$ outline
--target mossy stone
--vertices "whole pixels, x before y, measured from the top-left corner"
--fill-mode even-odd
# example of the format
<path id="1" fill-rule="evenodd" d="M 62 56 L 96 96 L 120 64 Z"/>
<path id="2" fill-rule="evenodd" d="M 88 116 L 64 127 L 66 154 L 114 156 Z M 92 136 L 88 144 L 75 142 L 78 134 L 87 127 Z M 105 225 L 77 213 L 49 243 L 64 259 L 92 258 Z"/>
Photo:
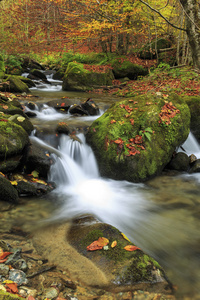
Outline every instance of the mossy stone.
<path id="1" fill-rule="evenodd" d="M 27 93 L 30 92 L 28 87 L 20 78 L 20 76 L 10 75 L 8 76 L 4 79 L 5 82 L 9 82 L 9 85 L 7 86 L 3 86 L 3 89 L 10 92 L 19 93 L 25 93 L 23 92 Z"/>
<path id="2" fill-rule="evenodd" d="M 12 116 L 7 120 L 9 120 L 20 126 L 30 135 L 30 134 L 33 130 L 34 129 L 33 125 L 28 118 L 29 117 L 24 117 L 19 114 L 16 114 Z"/>
<path id="3" fill-rule="evenodd" d="M 92 123 L 86 136 L 88 142 L 94 150 L 98 163 L 101 175 L 119 180 L 126 180 L 134 182 L 141 182 L 149 179 L 161 173 L 164 168 L 169 162 L 175 149 L 186 140 L 190 130 L 190 112 L 188 107 L 184 100 L 176 94 L 170 94 L 166 101 L 161 95 L 147 94 L 116 102 L 99 118 Z M 177 112 L 169 119 L 170 123 L 166 124 L 160 117 L 165 106 L 166 102 L 170 105 L 174 106 Z M 138 150 L 133 153 L 130 148 Z M 138 139 L 134 145 L 135 139 Z"/>
<path id="4" fill-rule="evenodd" d="M 143 67 L 143 66 L 131 63 L 130 61 L 124 60 L 121 61 L 120 58 L 112 61 L 111 63 L 113 70 L 114 75 L 116 79 L 124 78 L 127 77 L 131 80 L 135 80 L 139 77 L 137 76 L 144 76 L 148 74 L 148 69 Z"/>
<path id="5" fill-rule="evenodd" d="M 62 90 L 75 91 L 86 91 L 94 89 L 92 88 L 97 88 L 100 86 L 112 85 L 112 81 L 114 78 L 114 76 L 111 69 L 108 69 L 105 73 L 97 72 L 91 72 L 85 69 L 83 64 L 79 63 L 70 62 L 67 67 L 63 80 Z"/>
<path id="6" fill-rule="evenodd" d="M 159 53 L 160 48 L 161 49 L 169 48 L 171 46 L 171 42 L 168 40 L 163 38 L 159 38 L 161 39 L 154 40 L 150 43 L 147 43 L 139 52 L 139 57 L 143 59 L 152 59 L 156 58 L 156 48 Z"/>

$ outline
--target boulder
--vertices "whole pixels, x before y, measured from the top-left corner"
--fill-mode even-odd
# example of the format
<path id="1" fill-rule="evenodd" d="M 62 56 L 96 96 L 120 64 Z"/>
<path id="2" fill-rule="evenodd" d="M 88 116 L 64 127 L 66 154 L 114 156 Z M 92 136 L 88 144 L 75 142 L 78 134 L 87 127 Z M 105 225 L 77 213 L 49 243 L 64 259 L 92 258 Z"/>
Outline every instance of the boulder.
<path id="1" fill-rule="evenodd" d="M 198 172 L 199 174 L 200 170 L 200 159 L 198 159 L 194 162 L 193 162 L 189 171 L 189 173 L 197 173 Z"/>
<path id="2" fill-rule="evenodd" d="M 4 160 L 11 157 L 21 154 L 29 142 L 28 134 L 27 133 L 22 127 L 7 119 L 4 116 L 0 118 L 0 160 Z"/>
<path id="3" fill-rule="evenodd" d="M 116 102 L 99 118 L 92 123 L 86 136 L 87 141 L 93 149 L 98 163 L 101 175 L 119 180 L 126 180 L 134 182 L 141 182 L 146 180 L 161 173 L 165 166 L 169 163 L 176 148 L 186 140 L 190 130 L 190 111 L 183 98 L 175 94 L 171 94 L 167 99 L 160 93 L 155 94 L 150 94 L 137 96 L 132 99 L 128 99 Z"/>
<path id="4" fill-rule="evenodd" d="M 63 80 L 62 90 L 73 91 L 86 91 L 94 89 L 92 88 L 97 88 L 101 86 L 112 85 L 112 81 L 114 77 L 112 70 L 108 68 L 103 72 L 96 72 L 90 71 L 84 68 L 84 65 L 80 63 L 70 62 L 67 67 Z"/>
<path id="5" fill-rule="evenodd" d="M 69 113 L 75 115 L 73 114 L 84 115 L 88 115 L 88 112 L 81 106 L 83 105 L 79 105 L 76 104 L 72 105 L 69 109 Z"/>
<path id="6" fill-rule="evenodd" d="M 49 170 L 50 170 L 51 162 L 49 155 L 47 157 L 48 152 L 39 145 L 33 141 L 32 141 L 27 153 L 26 170 L 29 174 L 30 173 L 35 170 L 36 171 L 40 174 L 38 175 L 45 178 L 47 178 Z"/>
<path id="7" fill-rule="evenodd" d="M 30 75 L 34 76 L 33 77 L 33 78 L 38 79 L 43 79 L 41 80 L 47 81 L 46 75 L 44 73 L 37 69 L 31 69 L 30 71 Z"/>
<path id="8" fill-rule="evenodd" d="M 160 265 L 152 258 L 146 254 L 125 236 L 117 229 L 109 224 L 101 223 L 87 217 L 84 217 L 79 219 L 74 220 L 67 236 L 67 239 L 71 246 L 77 250 L 82 255 L 93 262 L 96 266 L 100 268 L 110 282 L 112 286 L 120 286 L 122 289 L 128 286 L 133 290 L 137 290 L 139 287 L 143 290 L 153 291 L 155 289 L 160 292 L 171 288 L 164 278 L 165 276 L 164 271 Z M 94 243 L 100 238 L 106 238 L 107 240 L 106 245 L 99 249 L 96 250 Z M 133 246 L 134 251 L 129 251 L 124 248 L 128 246 Z"/>
<path id="9" fill-rule="evenodd" d="M 99 108 L 94 101 L 90 98 L 89 97 L 86 101 L 81 104 L 81 106 L 84 110 L 88 112 L 89 115 L 93 116 L 95 115 L 99 115 L 100 112 Z"/>
<path id="10" fill-rule="evenodd" d="M 24 117 L 18 114 L 16 114 L 12 116 L 7 120 L 9 120 L 20 126 L 24 128 L 24 129 L 28 134 L 29 135 L 30 135 L 34 128 L 33 125 L 28 118 L 29 117 Z"/>
<path id="11" fill-rule="evenodd" d="M 185 97 L 185 99 L 186 102 L 189 107 L 191 116 L 191 126 L 190 124 L 191 131 L 194 135 L 196 139 L 200 142 L 200 97 L 198 96 L 189 96 Z"/>
<path id="12" fill-rule="evenodd" d="M 18 201 L 18 194 L 16 190 L 12 185 L 9 180 L 8 180 L 1 175 L 0 176 L 0 200 L 3 201 L 15 203 L 19 202 Z"/>
<path id="13" fill-rule="evenodd" d="M 22 76 L 8 75 L 3 81 L 9 84 L 3 85 L 0 88 L 1 91 L 7 91 L 17 93 L 28 93 L 30 92 L 28 86 L 19 78 Z"/>
<path id="14" fill-rule="evenodd" d="M 189 170 L 190 160 L 187 154 L 183 152 L 179 152 L 174 155 L 173 156 L 170 162 L 167 166 L 168 170 L 169 169 L 180 171 L 184 171 L 187 172 Z"/>
<path id="15" fill-rule="evenodd" d="M 116 79 L 118 79 L 128 77 L 129 80 L 135 80 L 139 77 L 137 76 L 144 76 L 148 74 L 148 69 L 143 67 L 143 66 L 131 63 L 131 62 L 121 58 L 120 58 L 112 61 L 111 63 L 113 70 L 114 75 Z"/>

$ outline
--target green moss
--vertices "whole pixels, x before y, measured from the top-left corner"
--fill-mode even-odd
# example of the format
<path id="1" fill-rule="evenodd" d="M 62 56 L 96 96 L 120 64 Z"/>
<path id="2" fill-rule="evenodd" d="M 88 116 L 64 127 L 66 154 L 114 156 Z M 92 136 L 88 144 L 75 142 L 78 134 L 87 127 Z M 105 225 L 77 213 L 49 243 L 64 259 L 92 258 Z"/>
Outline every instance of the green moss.
<path id="1" fill-rule="evenodd" d="M 12 294 L 7 292 L 5 292 L 1 290 L 0 291 L 0 300 L 18 300 L 16 299 L 21 300 L 25 299 L 21 297 L 20 297 L 17 295 Z"/>

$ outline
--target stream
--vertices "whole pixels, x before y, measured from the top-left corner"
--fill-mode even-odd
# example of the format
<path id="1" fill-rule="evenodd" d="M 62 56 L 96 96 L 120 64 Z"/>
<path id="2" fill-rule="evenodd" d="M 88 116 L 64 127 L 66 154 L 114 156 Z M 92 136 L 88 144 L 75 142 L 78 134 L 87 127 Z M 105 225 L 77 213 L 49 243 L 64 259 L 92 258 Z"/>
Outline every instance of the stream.
<path id="1" fill-rule="evenodd" d="M 168 277 L 173 284 L 177 286 L 180 298 L 187 296 L 200 296 L 200 235 L 199 231 L 200 225 L 200 172 L 193 175 L 184 174 L 176 175 L 166 173 L 143 184 L 137 184 L 124 181 L 117 181 L 100 177 L 97 164 L 92 149 L 86 144 L 84 134 L 80 132 L 76 135 L 82 142 L 72 141 L 67 135 L 62 135 L 59 140 L 55 142 L 56 138 L 50 129 L 55 127 L 58 122 L 63 121 L 76 127 L 85 127 L 90 125 L 96 117 L 75 117 L 68 114 L 61 114 L 44 105 L 42 110 L 37 112 L 37 117 L 31 119 L 36 129 L 44 133 L 42 137 L 30 137 L 34 142 L 39 144 L 43 147 L 56 147 L 52 159 L 56 160 L 49 174 L 49 180 L 56 182 L 57 187 L 54 191 L 40 199 L 23 199 L 22 204 L 10 211 L 4 212 L 4 216 L 11 224 L 19 224 L 29 230 L 31 226 L 44 220 L 48 220 L 51 224 L 59 220 L 65 222 L 82 215 L 89 214 L 94 216 L 103 222 L 113 225 L 125 234 L 139 247 L 159 262 L 165 270 Z M 37 96 L 36 103 L 45 103 L 51 100 L 66 97 L 83 101 L 90 97 L 97 103 L 102 114 L 107 107 L 117 99 L 113 96 L 71 92 L 63 92 L 59 84 L 55 86 L 38 87 L 32 90 L 32 94 Z M 200 148 L 191 134 L 184 146 L 188 153 L 194 153 L 200 157 Z M 6 224 L 0 221 L 2 229 Z"/>

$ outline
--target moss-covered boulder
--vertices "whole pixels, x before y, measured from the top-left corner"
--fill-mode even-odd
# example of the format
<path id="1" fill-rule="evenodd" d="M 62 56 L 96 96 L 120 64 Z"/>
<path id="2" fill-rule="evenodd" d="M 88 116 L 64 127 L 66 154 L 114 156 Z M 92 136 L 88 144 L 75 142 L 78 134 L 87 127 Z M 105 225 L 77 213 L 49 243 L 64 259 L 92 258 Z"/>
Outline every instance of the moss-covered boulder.
<path id="1" fill-rule="evenodd" d="M 171 47 L 171 42 L 168 40 L 163 38 L 159 38 L 161 39 L 154 40 L 150 43 L 147 44 L 140 50 L 138 54 L 140 58 L 145 59 L 152 59 L 156 58 L 156 49 L 159 52 L 160 49 L 163 49 Z"/>
<path id="2" fill-rule="evenodd" d="M 5 160 L 10 157 L 18 155 L 22 153 L 26 145 L 28 145 L 29 141 L 27 132 L 20 126 L 9 120 L 3 116 L 2 118 L 0 115 L 0 160 Z"/>
<path id="3" fill-rule="evenodd" d="M 7 119 L 22 127 L 28 134 L 29 136 L 30 134 L 33 130 L 34 129 L 33 125 L 30 121 L 27 116 L 25 117 L 20 115 L 20 114 L 17 114 L 13 115 Z"/>
<path id="4" fill-rule="evenodd" d="M 190 125 L 191 131 L 194 135 L 198 141 L 199 143 L 200 141 L 200 97 L 198 96 L 189 96 L 184 98 L 186 99 L 185 100 L 188 106 L 189 106 L 191 117 L 191 123 Z"/>
<path id="5" fill-rule="evenodd" d="M 4 61 L 2 55 L 0 55 L 0 78 L 1 80 L 4 76 L 5 72 L 5 68 Z"/>
<path id="6" fill-rule="evenodd" d="M 91 218 L 91 220 L 87 217 L 75 220 L 68 233 L 67 238 L 70 244 L 81 254 L 93 262 L 96 266 L 100 268 L 112 285 L 121 287 L 122 289 L 128 285 L 131 289 L 136 290 L 140 287 L 143 291 L 146 290 L 150 291 L 156 289 L 160 291 L 168 290 L 169 286 L 165 279 L 163 278 L 164 272 L 158 263 L 130 241 L 119 230 L 112 226 L 104 223 L 95 222 L 95 220 Z M 103 241 L 103 246 L 98 249 L 96 246 L 98 240 Z M 131 251 L 131 247 L 133 247 L 133 251 Z"/>
<path id="7" fill-rule="evenodd" d="M 8 180 L 1 175 L 0 176 L 0 200 L 3 201 L 15 203 L 18 201 L 18 194 L 16 190 L 12 185 L 9 180 Z"/>
<path id="8" fill-rule="evenodd" d="M 122 58 L 120 58 L 113 60 L 111 63 L 113 70 L 114 75 L 116 79 L 124 78 L 127 77 L 131 80 L 135 80 L 139 77 L 137 76 L 144 76 L 148 74 L 148 69 L 143 67 L 143 66 L 135 64 Z"/>
<path id="9" fill-rule="evenodd" d="M 63 80 L 62 90 L 75 91 L 86 91 L 94 89 L 92 88 L 97 88 L 101 86 L 112 85 L 112 81 L 114 77 L 112 70 L 108 68 L 102 69 L 104 70 L 94 71 L 90 71 L 85 68 L 83 64 L 79 63 L 70 62 L 67 67 Z"/>
<path id="10" fill-rule="evenodd" d="M 37 69 L 31 69 L 29 73 L 29 74 L 33 76 L 33 78 L 37 79 L 41 79 L 42 80 L 47 81 L 47 78 L 45 74 L 41 71 Z"/>
<path id="11" fill-rule="evenodd" d="M 0 85 L 0 90 L 3 91 L 18 93 L 26 93 L 30 92 L 28 86 L 19 78 L 22 76 L 9 75 L 5 77 L 3 81 L 7 83 L 1 86 Z"/>
<path id="12" fill-rule="evenodd" d="M 188 106 L 182 98 L 175 94 L 170 95 L 167 99 L 160 93 L 155 95 L 152 94 L 137 96 L 132 99 L 122 100 L 114 104 L 99 118 L 93 122 L 86 137 L 88 142 L 92 147 L 95 153 L 99 166 L 101 175 L 110 177 L 116 179 L 123 179 L 134 182 L 139 182 L 144 181 L 153 176 L 160 174 L 163 169 L 169 162 L 175 149 L 186 140 L 190 130 L 190 112 Z"/>

